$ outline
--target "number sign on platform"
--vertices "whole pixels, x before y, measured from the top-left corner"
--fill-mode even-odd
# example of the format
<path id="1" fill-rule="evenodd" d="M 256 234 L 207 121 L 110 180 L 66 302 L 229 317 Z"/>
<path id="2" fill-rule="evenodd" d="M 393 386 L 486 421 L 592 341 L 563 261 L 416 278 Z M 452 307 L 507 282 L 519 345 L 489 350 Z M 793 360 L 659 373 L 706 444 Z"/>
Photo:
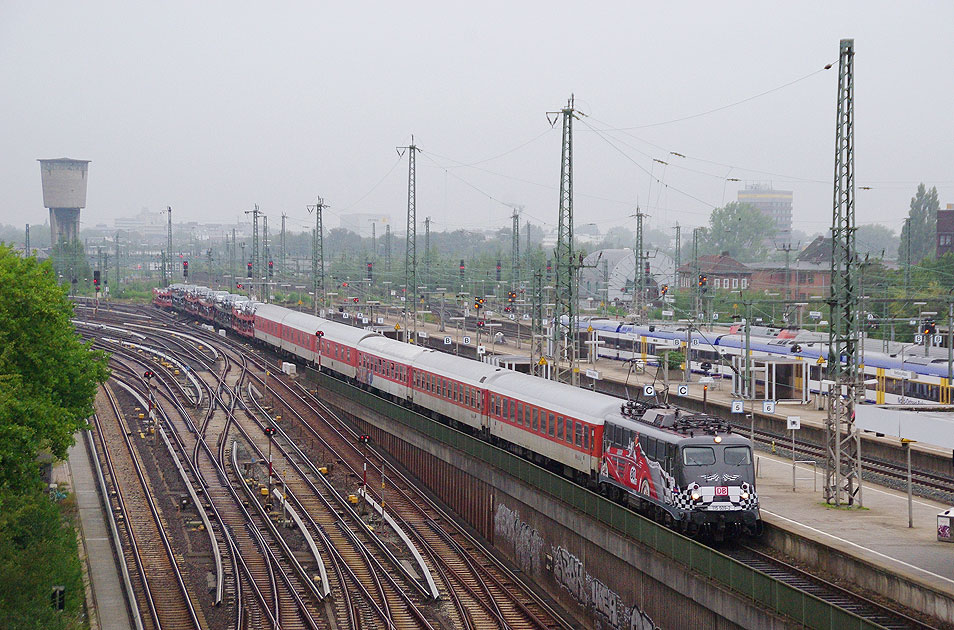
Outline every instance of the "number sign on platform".
<path id="1" fill-rule="evenodd" d="M 731 403 L 731 413 L 736 414 L 740 414 L 744 413 L 744 400 L 732 400 Z"/>
<path id="2" fill-rule="evenodd" d="M 444 345 L 450 345 L 452 344 L 452 340 L 451 337 L 447 336 L 445 336 L 443 340 Z"/>
<path id="3" fill-rule="evenodd" d="M 677 395 L 682 396 L 686 396 L 688 395 L 689 389 L 688 385 L 682 384 L 684 385 L 678 385 L 677 388 Z"/>
<path id="4" fill-rule="evenodd" d="M 770 414 L 775 413 L 776 401 L 768 400 L 762 402 L 762 409 L 763 413 Z"/>
<path id="5" fill-rule="evenodd" d="M 644 385 L 643 390 L 643 395 L 647 397 L 654 397 L 656 393 L 654 385 Z"/>

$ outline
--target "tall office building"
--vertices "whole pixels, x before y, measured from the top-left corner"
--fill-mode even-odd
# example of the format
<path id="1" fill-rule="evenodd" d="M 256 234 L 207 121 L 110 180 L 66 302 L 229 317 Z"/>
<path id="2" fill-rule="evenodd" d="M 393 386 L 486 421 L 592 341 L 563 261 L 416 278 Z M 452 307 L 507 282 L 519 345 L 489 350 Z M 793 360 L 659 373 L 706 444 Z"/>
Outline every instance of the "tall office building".
<path id="1" fill-rule="evenodd" d="M 775 228 L 775 234 L 766 235 L 766 243 L 790 243 L 792 236 L 792 219 L 793 191 L 775 190 L 770 183 L 754 183 L 746 185 L 746 189 L 738 191 L 738 202 L 751 205 L 773 221 Z"/>

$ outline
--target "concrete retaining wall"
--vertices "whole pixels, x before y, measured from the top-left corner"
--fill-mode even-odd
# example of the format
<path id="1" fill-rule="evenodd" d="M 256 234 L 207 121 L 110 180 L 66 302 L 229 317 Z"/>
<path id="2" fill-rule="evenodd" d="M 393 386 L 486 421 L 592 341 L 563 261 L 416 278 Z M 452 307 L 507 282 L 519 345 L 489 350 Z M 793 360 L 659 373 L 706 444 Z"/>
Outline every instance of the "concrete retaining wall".
<path id="1" fill-rule="evenodd" d="M 430 489 L 466 519 L 478 531 L 486 531 L 485 537 L 512 563 L 587 628 L 612 628 L 622 630 L 650 630 L 656 628 L 711 628 L 719 630 L 742 628 L 762 628 L 772 630 L 795 627 L 790 621 L 754 605 L 751 601 L 685 569 L 685 567 L 627 538 L 521 481 L 490 468 L 484 463 L 361 406 L 347 398 L 323 390 L 323 397 L 361 430 L 370 433 L 376 444 L 393 455 L 400 465 L 419 478 L 447 478 L 451 482 Z M 467 474 L 469 491 L 462 493 L 450 472 Z M 492 523 L 486 522 L 484 504 L 492 511 Z"/>
<path id="2" fill-rule="evenodd" d="M 809 537 L 771 523 L 771 515 L 763 515 L 765 522 L 765 531 L 762 538 L 764 543 L 805 565 L 822 572 L 849 580 L 858 586 L 871 592 L 890 599 L 906 607 L 931 615 L 944 622 L 954 624 L 954 595 L 937 586 L 895 573 L 881 566 L 877 557 L 865 558 L 862 551 L 856 551 L 858 556 L 846 553 Z"/>

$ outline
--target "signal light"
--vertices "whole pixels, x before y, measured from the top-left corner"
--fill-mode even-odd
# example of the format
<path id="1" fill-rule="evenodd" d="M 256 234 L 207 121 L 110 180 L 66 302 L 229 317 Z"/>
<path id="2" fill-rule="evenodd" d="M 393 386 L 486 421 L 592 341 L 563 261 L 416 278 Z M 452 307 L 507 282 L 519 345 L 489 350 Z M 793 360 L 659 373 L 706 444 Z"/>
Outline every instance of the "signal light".
<path id="1" fill-rule="evenodd" d="M 346 282 L 342 282 L 341 286 L 345 288 L 348 287 L 348 282 L 344 281 Z"/>
<path id="2" fill-rule="evenodd" d="M 373 267 L 373 263 L 371 262 L 367 262 L 367 278 L 369 281 L 372 280 Z"/>
<path id="3" fill-rule="evenodd" d="M 661 295 L 664 296 L 668 293 L 669 289 L 669 285 L 668 284 L 664 284 L 661 288 Z"/>
<path id="4" fill-rule="evenodd" d="M 368 444 L 371 440 L 371 436 L 368 434 L 360 434 L 358 437 L 358 441 L 363 444 Z"/>
<path id="5" fill-rule="evenodd" d="M 357 304 L 359 302 L 359 298 L 358 297 L 354 297 L 353 296 L 352 301 Z"/>
<path id="6" fill-rule="evenodd" d="M 485 299 L 481 297 L 477 297 L 474 302 L 474 306 L 475 310 L 479 311 L 484 305 Z"/>
<path id="7" fill-rule="evenodd" d="M 188 272 L 189 264 L 187 260 L 183 260 L 182 264 L 183 272 L 183 278 L 188 278 Z"/>
<path id="8" fill-rule="evenodd" d="M 508 292 L 508 301 L 511 303 L 515 302 L 517 295 L 515 291 L 512 290 Z"/>
<path id="9" fill-rule="evenodd" d="M 485 326 L 485 322 L 482 320 L 478 320 L 476 324 L 477 328 L 484 328 Z"/>
<path id="10" fill-rule="evenodd" d="M 99 293 L 100 287 L 100 270 L 94 270 L 93 275 L 93 283 L 95 291 Z"/>
<path id="11" fill-rule="evenodd" d="M 315 333 L 317 337 L 321 338 L 323 337 L 325 333 L 323 331 L 319 330 Z"/>
<path id="12" fill-rule="evenodd" d="M 269 427 L 265 427 L 264 432 L 267 436 L 271 436 L 275 434 L 276 433 L 276 429 L 271 426 L 267 426 Z"/>
<path id="13" fill-rule="evenodd" d="M 934 321 L 928 320 L 924 325 L 922 331 L 924 335 L 934 335 L 937 329 Z"/>
<path id="14" fill-rule="evenodd" d="M 252 262 L 248 262 L 247 265 L 247 277 L 250 278 L 252 277 Z"/>
<path id="15" fill-rule="evenodd" d="M 270 260 L 268 262 L 268 275 L 269 277 L 273 277 L 274 267 L 274 262 Z"/>

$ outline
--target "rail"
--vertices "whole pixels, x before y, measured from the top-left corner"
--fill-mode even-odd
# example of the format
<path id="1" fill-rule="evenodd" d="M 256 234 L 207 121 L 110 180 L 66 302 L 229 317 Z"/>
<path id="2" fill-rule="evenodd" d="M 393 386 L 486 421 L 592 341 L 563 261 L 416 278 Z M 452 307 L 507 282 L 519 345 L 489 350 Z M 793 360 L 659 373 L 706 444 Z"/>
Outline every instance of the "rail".
<path id="1" fill-rule="evenodd" d="M 318 377 L 322 387 L 351 399 L 398 422 L 507 473 L 553 496 L 693 571 L 722 585 L 777 613 L 788 617 L 813 630 L 872 630 L 882 628 L 878 624 L 777 580 L 730 557 L 640 516 L 591 491 L 492 445 L 429 419 L 405 408 L 321 373 Z"/>

